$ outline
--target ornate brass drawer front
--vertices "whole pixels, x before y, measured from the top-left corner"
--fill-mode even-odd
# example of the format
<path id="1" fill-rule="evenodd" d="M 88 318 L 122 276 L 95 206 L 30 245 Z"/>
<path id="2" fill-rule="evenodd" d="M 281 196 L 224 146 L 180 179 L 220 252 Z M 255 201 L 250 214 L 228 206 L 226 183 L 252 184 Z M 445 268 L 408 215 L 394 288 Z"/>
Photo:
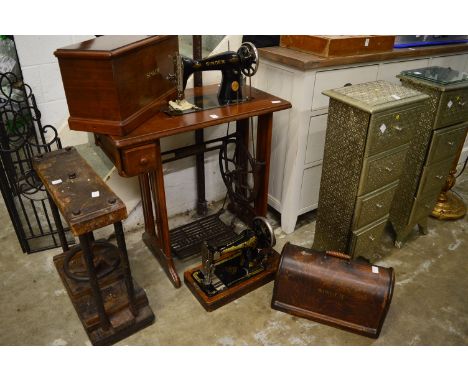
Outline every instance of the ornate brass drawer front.
<path id="1" fill-rule="evenodd" d="M 425 166 L 423 172 L 418 190 L 417 197 L 423 197 L 429 194 L 438 194 L 441 190 L 445 182 L 450 170 L 454 158 L 450 158 L 442 162 L 437 163 L 430 166 Z"/>
<path id="2" fill-rule="evenodd" d="M 448 158 L 452 158 L 456 154 L 457 150 L 462 142 L 467 127 L 465 124 L 464 126 L 456 125 L 456 126 L 434 131 L 433 136 L 430 147 L 429 152 L 426 163 L 429 165 L 436 163 L 442 160 Z"/>
<path id="3" fill-rule="evenodd" d="M 395 192 L 399 182 L 397 180 L 390 185 L 382 189 L 377 190 L 369 194 L 367 194 L 357 198 L 357 201 L 353 226 L 353 229 L 358 229 L 365 226 L 387 214 L 388 214 L 393 198 Z"/>
<path id="4" fill-rule="evenodd" d="M 360 181 L 358 196 L 371 192 L 388 184 L 398 179 L 399 179 L 407 151 L 408 147 L 407 145 L 402 148 L 369 158 L 365 158 L 362 175 Z"/>
<path id="5" fill-rule="evenodd" d="M 137 175 L 141 173 L 141 171 L 151 171 L 155 166 L 156 161 L 156 157 L 154 145 L 148 145 L 140 147 L 129 149 L 122 152 L 122 160 L 123 168 L 125 172 L 126 176 L 132 176 Z"/>
<path id="6" fill-rule="evenodd" d="M 406 110 L 380 115 L 372 116 L 368 136 L 368 156 L 373 155 L 402 145 L 408 143 L 413 135 L 420 116 L 420 108 L 411 108 Z"/>
<path id="7" fill-rule="evenodd" d="M 428 217 L 431 213 L 434 207 L 437 200 L 438 192 L 431 195 L 416 199 L 411 212 L 410 219 L 410 223 L 415 224 L 422 219 Z"/>
<path id="8" fill-rule="evenodd" d="M 362 228 L 353 232 L 350 246 L 351 252 L 359 255 L 368 254 L 373 250 L 376 244 L 380 242 L 380 239 L 387 221 L 388 214 L 381 219 L 380 219 L 373 224 Z"/>
<path id="9" fill-rule="evenodd" d="M 459 90 L 455 90 L 446 92 L 442 94 L 440 102 L 440 106 L 438 120 L 436 124 L 435 123 L 435 128 L 447 126 L 464 121 L 468 120 L 468 89 L 463 89 Z"/>

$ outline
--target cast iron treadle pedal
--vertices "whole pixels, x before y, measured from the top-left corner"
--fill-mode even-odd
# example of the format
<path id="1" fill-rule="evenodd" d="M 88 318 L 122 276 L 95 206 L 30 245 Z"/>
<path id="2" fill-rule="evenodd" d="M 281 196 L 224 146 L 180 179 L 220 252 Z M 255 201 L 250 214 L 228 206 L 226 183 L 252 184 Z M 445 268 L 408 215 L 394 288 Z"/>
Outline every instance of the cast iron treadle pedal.
<path id="1" fill-rule="evenodd" d="M 234 239 L 238 236 L 231 228 L 223 223 L 219 218 L 219 214 L 214 214 L 185 225 L 176 228 L 170 231 L 170 239 L 172 251 L 176 257 L 182 260 L 200 254 L 201 244 L 204 241 L 208 241 L 213 245 L 220 246 Z"/>

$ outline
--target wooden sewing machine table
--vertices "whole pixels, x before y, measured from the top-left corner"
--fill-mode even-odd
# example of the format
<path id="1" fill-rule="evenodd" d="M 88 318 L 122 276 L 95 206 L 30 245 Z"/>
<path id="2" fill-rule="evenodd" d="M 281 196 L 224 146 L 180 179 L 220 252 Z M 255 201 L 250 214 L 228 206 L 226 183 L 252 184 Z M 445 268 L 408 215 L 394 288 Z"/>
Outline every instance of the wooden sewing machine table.
<path id="1" fill-rule="evenodd" d="M 113 162 L 121 176 L 127 177 L 138 176 L 141 194 L 145 226 L 143 240 L 159 262 L 175 287 L 180 287 L 181 282 L 174 265 L 171 250 L 163 173 L 163 166 L 165 153 L 161 153 L 160 139 L 178 134 L 236 121 L 236 137 L 247 146 L 249 141 L 249 118 L 258 116 L 257 128 L 256 159 L 265 163 L 264 170 L 260 176 L 259 189 L 254 204 L 255 215 L 266 216 L 267 207 L 273 112 L 284 110 L 292 107 L 289 102 L 259 90 L 252 88 L 250 93 L 251 99 L 242 103 L 212 108 L 182 115 L 172 116 L 160 111 L 126 136 L 113 136 L 95 133 L 96 142 Z M 218 90 L 217 84 L 186 90 L 186 98 L 202 96 L 215 97 Z M 171 159 L 181 159 L 200 151 L 207 151 L 207 141 L 197 152 L 195 145 L 187 148 L 187 153 Z M 155 217 L 153 213 L 152 203 L 154 203 Z"/>

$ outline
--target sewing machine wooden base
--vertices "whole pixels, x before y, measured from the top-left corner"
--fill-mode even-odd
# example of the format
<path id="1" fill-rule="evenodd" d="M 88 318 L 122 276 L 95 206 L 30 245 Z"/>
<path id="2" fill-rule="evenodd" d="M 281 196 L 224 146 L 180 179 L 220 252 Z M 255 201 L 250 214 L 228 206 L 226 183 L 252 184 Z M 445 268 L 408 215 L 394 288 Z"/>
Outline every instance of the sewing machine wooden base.
<path id="1" fill-rule="evenodd" d="M 200 286 L 196 279 L 197 274 L 200 273 L 201 265 L 184 272 L 184 282 L 206 311 L 210 312 L 219 308 L 264 285 L 273 280 L 274 280 L 280 259 L 279 253 L 272 249 L 268 257 L 264 270 L 251 276 L 245 280 L 235 284 L 221 292 L 210 297 Z M 214 264 L 224 261 L 233 255 L 228 255 L 217 260 Z"/>
<path id="2" fill-rule="evenodd" d="M 155 317 L 149 305 L 145 292 L 133 280 L 135 295 L 135 304 L 139 314 L 135 317 L 130 309 L 123 272 L 118 269 L 114 271 L 108 276 L 99 279 L 99 284 L 106 312 L 111 325 L 108 330 L 104 330 L 101 324 L 96 304 L 92 294 L 91 288 L 88 282 L 80 282 L 68 277 L 64 270 L 64 260 L 67 255 L 68 251 L 53 258 L 54 264 L 68 293 L 70 299 L 90 340 L 93 345 L 111 345 L 154 323 Z M 80 264 L 81 252 L 73 257 L 77 257 L 76 263 Z"/>

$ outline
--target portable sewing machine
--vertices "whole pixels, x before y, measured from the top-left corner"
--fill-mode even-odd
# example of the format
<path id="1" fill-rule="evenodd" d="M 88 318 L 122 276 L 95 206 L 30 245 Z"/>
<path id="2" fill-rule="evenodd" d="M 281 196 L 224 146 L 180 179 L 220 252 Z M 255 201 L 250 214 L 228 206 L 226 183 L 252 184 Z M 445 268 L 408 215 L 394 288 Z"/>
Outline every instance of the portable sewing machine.
<path id="1" fill-rule="evenodd" d="M 181 114 L 202 109 L 246 101 L 248 98 L 243 94 L 242 89 L 245 82 L 245 77 L 251 77 L 257 72 L 259 60 L 257 49 L 251 42 L 244 42 L 236 52 L 232 51 L 227 51 L 199 60 L 195 60 L 185 56 L 178 54 L 174 57 L 174 73 L 167 77 L 175 82 L 177 91 L 177 100 L 169 102 L 169 114 Z M 184 93 L 189 77 L 196 72 L 207 71 L 220 70 L 222 74 L 222 79 L 217 96 L 217 100 L 216 104 L 205 103 L 204 101 L 200 107 L 200 102 L 191 103 L 184 98 Z"/>
<path id="2" fill-rule="evenodd" d="M 254 286 L 256 276 L 270 269 L 268 262 L 270 253 L 276 241 L 273 229 L 269 222 L 264 217 L 256 216 L 252 222 L 252 229 L 246 229 L 239 234 L 237 238 L 221 246 L 213 246 L 206 242 L 202 243 L 201 253 L 202 261 L 200 266 L 185 272 L 184 276 L 185 282 L 206 310 L 213 310 L 259 286 L 258 284 Z"/>

